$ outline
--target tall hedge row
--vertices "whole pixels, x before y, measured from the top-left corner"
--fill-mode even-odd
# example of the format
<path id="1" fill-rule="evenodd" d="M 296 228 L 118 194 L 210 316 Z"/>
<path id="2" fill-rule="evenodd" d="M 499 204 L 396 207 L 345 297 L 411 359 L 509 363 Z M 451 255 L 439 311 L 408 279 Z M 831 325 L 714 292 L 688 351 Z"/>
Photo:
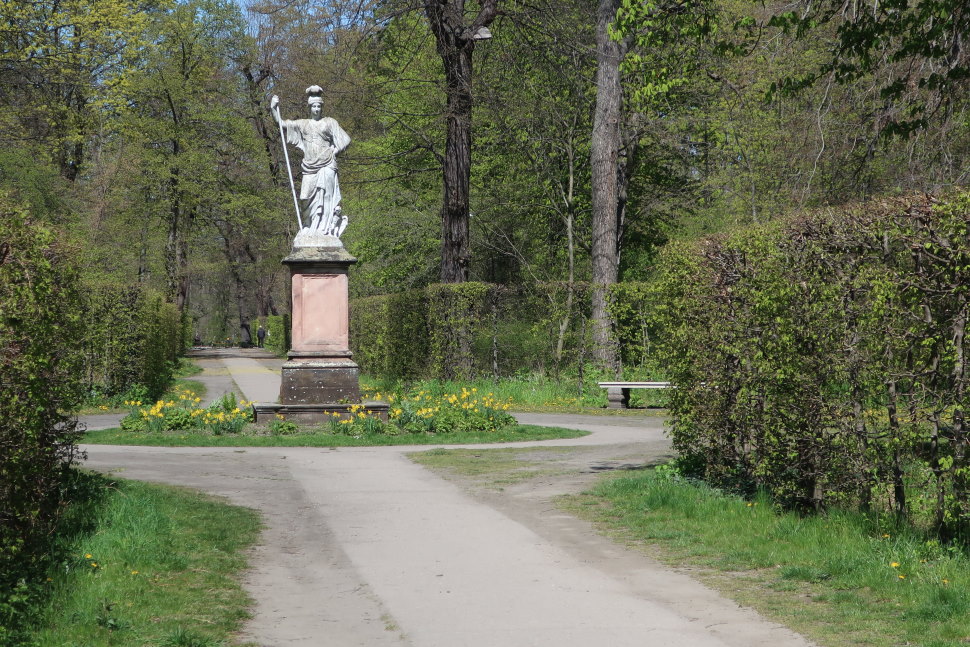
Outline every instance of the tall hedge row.
<path id="1" fill-rule="evenodd" d="M 284 314 L 282 315 L 270 315 L 265 317 L 265 323 L 267 335 L 265 339 L 265 347 L 273 351 L 278 355 L 283 356 L 290 350 L 290 314 Z"/>
<path id="2" fill-rule="evenodd" d="M 942 204 L 928 198 L 889 201 L 850 210 L 805 216 L 784 223 L 668 248 L 659 262 L 660 274 L 644 296 L 654 329 L 664 331 L 655 355 L 677 387 L 671 395 L 672 437 L 685 462 L 714 484 L 739 490 L 764 488 L 792 506 L 815 508 L 836 504 L 883 510 L 926 524 L 948 539 L 966 531 L 970 515 L 970 458 L 965 412 L 969 403 L 966 334 L 970 280 L 970 197 L 963 195 Z"/>
<path id="3" fill-rule="evenodd" d="M 588 317 L 588 285 L 575 285 L 571 304 L 566 284 L 547 284 L 531 289 L 471 282 L 460 284 L 440 284 L 402 293 L 354 299 L 351 303 L 351 340 L 355 359 L 365 372 L 376 375 L 409 379 L 427 378 L 458 379 L 481 375 L 509 375 L 524 371 L 558 372 L 575 366 L 586 351 L 584 320 Z"/>
<path id="4" fill-rule="evenodd" d="M 186 323 L 175 307 L 153 292 L 139 287 L 82 288 L 71 253 L 57 241 L 56 233 L 37 223 L 7 195 L 0 194 L 0 419 L 0 644 L 13 641 L 38 575 L 30 571 L 48 557 L 48 540 L 67 502 L 81 431 L 72 412 L 90 395 L 117 395 L 132 391 L 146 398 L 161 394 L 170 382 L 175 362 L 185 347 Z"/>
<path id="5" fill-rule="evenodd" d="M 150 399 L 160 396 L 171 382 L 176 363 L 186 346 L 187 326 L 175 305 L 166 302 L 158 292 L 136 286 L 101 286 L 83 290 L 82 308 L 84 313 L 85 326 L 77 342 L 81 350 L 86 393 L 91 396 L 119 396 L 129 393 Z"/>
<path id="6" fill-rule="evenodd" d="M 82 330 L 81 300 L 74 271 L 51 231 L 30 223 L 25 213 L 0 194 L 0 590 L 0 643 L 9 638 L 6 633 L 18 611 L 18 593 L 24 585 L 17 580 L 39 555 L 38 544 L 42 544 L 62 508 L 67 472 L 78 456 L 76 442 L 79 436 L 76 420 L 68 413 L 81 397 L 81 361 L 76 349 Z"/>

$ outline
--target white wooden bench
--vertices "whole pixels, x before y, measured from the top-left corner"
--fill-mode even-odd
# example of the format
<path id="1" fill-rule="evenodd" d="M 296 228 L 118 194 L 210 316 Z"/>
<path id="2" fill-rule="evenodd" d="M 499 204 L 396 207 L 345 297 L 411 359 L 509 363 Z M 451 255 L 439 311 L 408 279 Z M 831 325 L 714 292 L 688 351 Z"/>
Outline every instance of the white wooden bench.
<path id="1" fill-rule="evenodd" d="M 597 384 L 602 388 L 607 389 L 608 404 L 608 408 L 619 409 L 629 408 L 630 389 L 662 389 L 673 388 L 670 382 L 621 382 L 617 381 L 613 382 L 604 381 Z"/>

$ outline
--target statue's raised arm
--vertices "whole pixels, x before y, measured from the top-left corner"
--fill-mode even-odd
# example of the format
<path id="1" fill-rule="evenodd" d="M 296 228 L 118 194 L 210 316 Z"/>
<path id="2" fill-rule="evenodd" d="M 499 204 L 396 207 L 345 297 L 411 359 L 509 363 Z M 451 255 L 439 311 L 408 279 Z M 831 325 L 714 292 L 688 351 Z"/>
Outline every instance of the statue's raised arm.
<path id="1" fill-rule="evenodd" d="M 301 165 L 302 176 L 297 209 L 301 230 L 294 242 L 294 246 L 312 246 L 325 243 L 325 238 L 339 238 L 346 227 L 346 218 L 342 213 L 340 202 L 341 197 L 337 169 L 337 155 L 350 145 L 351 139 L 334 119 L 323 116 L 323 89 L 315 84 L 306 90 L 310 119 L 283 120 L 279 112 L 279 98 L 275 95 L 271 98 L 270 107 L 275 121 L 279 124 L 284 143 L 295 146 L 304 153 Z"/>

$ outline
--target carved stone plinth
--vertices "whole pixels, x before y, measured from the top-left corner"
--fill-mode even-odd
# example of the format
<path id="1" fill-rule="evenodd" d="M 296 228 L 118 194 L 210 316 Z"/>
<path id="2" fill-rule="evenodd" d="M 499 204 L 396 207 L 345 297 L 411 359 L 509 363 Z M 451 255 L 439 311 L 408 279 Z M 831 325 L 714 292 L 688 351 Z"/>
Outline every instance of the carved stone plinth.
<path id="1" fill-rule="evenodd" d="M 359 402 L 358 369 L 357 365 L 351 361 L 344 362 L 332 361 L 316 361 L 312 359 L 306 361 L 289 361 L 283 364 L 280 403 L 285 404 L 297 404 L 302 405 L 345 402 L 354 403 Z"/>
<path id="2" fill-rule="evenodd" d="M 314 247 L 296 247 L 282 262 L 290 268 L 292 297 L 292 347 L 283 366 L 279 404 L 261 404 L 256 406 L 256 422 L 266 422 L 276 416 L 307 422 L 321 422 L 330 419 L 333 411 L 344 413 L 350 405 L 360 403 L 359 370 L 349 347 L 349 307 L 348 268 L 356 261 L 336 238 L 327 238 L 326 245 Z M 386 419 L 387 405 L 369 407 Z"/>
<path id="3" fill-rule="evenodd" d="M 614 387 L 608 387 L 607 392 L 608 408 L 613 409 L 625 409 L 629 408 L 630 392 L 630 388 Z"/>
<path id="4" fill-rule="evenodd" d="M 327 422 L 334 418 L 336 412 L 338 419 L 346 419 L 361 411 L 365 412 L 369 415 L 380 418 L 384 422 L 388 422 L 389 403 L 372 401 L 359 404 L 293 404 L 289 405 L 261 403 L 255 404 L 256 422 L 260 424 L 266 423 L 278 417 L 294 422 L 316 424 Z M 361 407 L 354 411 L 350 411 L 353 406 Z"/>

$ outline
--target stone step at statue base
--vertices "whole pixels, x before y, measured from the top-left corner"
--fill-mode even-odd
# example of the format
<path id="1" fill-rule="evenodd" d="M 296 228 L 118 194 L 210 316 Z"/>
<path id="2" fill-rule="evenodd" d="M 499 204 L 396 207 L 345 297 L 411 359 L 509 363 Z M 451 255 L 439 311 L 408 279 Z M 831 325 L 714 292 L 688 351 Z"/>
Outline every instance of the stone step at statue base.
<path id="1" fill-rule="evenodd" d="M 374 401 L 368 401 L 359 403 L 307 404 L 293 404 L 259 403 L 253 405 L 257 424 L 263 425 L 268 424 L 274 420 L 281 419 L 300 424 L 325 424 L 334 419 L 348 419 L 361 413 L 378 418 L 384 422 L 388 422 L 389 403 Z"/>

